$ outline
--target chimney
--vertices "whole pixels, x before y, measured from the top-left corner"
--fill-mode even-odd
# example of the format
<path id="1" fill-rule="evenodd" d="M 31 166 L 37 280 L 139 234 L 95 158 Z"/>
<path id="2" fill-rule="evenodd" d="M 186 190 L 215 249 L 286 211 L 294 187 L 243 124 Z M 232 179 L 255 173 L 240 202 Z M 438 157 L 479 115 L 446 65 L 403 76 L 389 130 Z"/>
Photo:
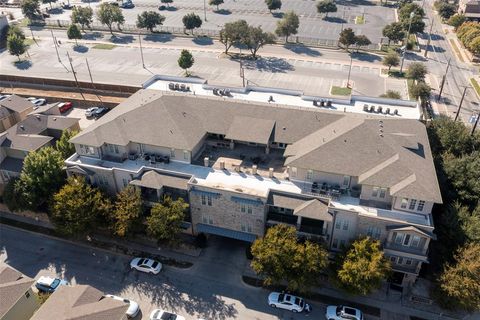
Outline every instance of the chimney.
<path id="1" fill-rule="evenodd" d="M 204 160 L 204 166 L 207 167 L 209 166 L 209 157 L 205 157 Z"/>
<path id="2" fill-rule="evenodd" d="M 252 174 L 255 175 L 257 174 L 257 165 L 252 165 Z"/>
<path id="3" fill-rule="evenodd" d="M 219 163 L 219 165 L 221 170 L 225 170 L 225 161 L 223 160 L 222 159 Z"/>
<path id="4" fill-rule="evenodd" d="M 273 178 L 274 174 L 274 169 L 273 168 L 269 168 L 269 177 L 272 178 Z"/>

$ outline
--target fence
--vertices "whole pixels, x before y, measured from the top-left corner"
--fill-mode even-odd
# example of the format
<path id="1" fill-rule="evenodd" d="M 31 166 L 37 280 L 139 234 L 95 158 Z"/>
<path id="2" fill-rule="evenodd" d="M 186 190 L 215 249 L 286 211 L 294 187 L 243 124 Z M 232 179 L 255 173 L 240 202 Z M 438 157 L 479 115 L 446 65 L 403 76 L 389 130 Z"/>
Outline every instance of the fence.
<path id="1" fill-rule="evenodd" d="M 204 36 L 219 39 L 220 29 L 208 29 L 202 28 L 194 29 L 189 35 L 183 27 L 158 26 L 153 30 L 159 33 L 181 36 Z M 339 46 L 338 40 L 317 38 L 313 37 L 295 36 L 290 39 L 295 39 L 295 43 L 318 47 L 338 48 Z M 117 32 L 131 33 L 149 35 L 152 33 L 144 29 L 139 29 L 135 24 L 122 24 L 119 29 L 117 26 L 112 26 L 112 31 Z M 49 27 L 55 27 L 66 28 L 71 24 L 70 20 L 49 19 L 43 22 L 37 22 L 36 25 L 43 25 Z M 96 31 L 110 31 L 108 26 L 95 22 L 90 25 L 90 29 Z M 361 46 L 360 49 L 379 50 L 381 44 L 377 43 L 373 43 L 367 46 Z M 275 39 L 277 44 L 285 44 L 283 37 Z"/>

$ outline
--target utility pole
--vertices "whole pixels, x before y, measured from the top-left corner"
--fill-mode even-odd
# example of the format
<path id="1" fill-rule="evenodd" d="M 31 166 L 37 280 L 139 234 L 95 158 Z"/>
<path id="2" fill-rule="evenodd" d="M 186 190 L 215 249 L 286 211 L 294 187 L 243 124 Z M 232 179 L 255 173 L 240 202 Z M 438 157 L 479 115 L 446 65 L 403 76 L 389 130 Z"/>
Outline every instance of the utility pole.
<path id="1" fill-rule="evenodd" d="M 350 55 L 350 63 L 348 75 L 347 82 L 347 88 L 350 88 L 350 78 L 353 61 L 353 58 L 351 54 Z"/>
<path id="2" fill-rule="evenodd" d="M 54 44 L 56 51 L 57 57 L 59 62 L 61 62 L 60 56 L 59 55 L 58 48 L 56 42 L 56 40 L 53 33 L 53 31 L 51 28 L 51 33 Z"/>
<path id="3" fill-rule="evenodd" d="M 76 74 L 76 72 L 73 67 L 72 60 L 70 57 L 68 51 L 67 53 L 68 61 L 69 61 L 72 71 L 75 81 L 77 87 L 79 91 L 82 96 L 83 99 L 86 100 L 79 85 L 78 80 Z"/>
<path id="4" fill-rule="evenodd" d="M 434 20 L 432 16 L 430 29 L 429 31 L 429 35 L 427 43 L 425 50 L 424 57 L 426 58 L 428 53 L 428 49 L 430 45 L 431 40 L 431 36 L 432 30 L 434 24 Z"/>
<path id="5" fill-rule="evenodd" d="M 240 62 L 240 76 L 242 79 L 243 87 L 245 87 L 245 78 L 243 65 L 241 60 Z"/>
<path id="6" fill-rule="evenodd" d="M 411 28 L 412 20 L 415 14 L 414 12 L 411 12 L 410 15 L 409 25 L 406 37 L 406 39 L 404 47 L 405 47 L 402 54 L 402 57 L 400 70 L 400 74 L 402 74 L 404 62 L 406 52 L 409 38 Z"/>
<path id="7" fill-rule="evenodd" d="M 480 117 L 480 112 L 478 112 L 477 115 L 477 117 L 471 132 L 471 135 L 473 135 L 475 131 L 479 121 Z"/>
<path id="8" fill-rule="evenodd" d="M 145 69 L 145 66 L 143 52 L 141 38 L 140 34 L 138 34 L 139 41 L 140 47 L 140 51 L 141 55 L 142 63 L 143 68 Z"/>
<path id="9" fill-rule="evenodd" d="M 457 120 L 459 116 L 462 105 L 466 94 L 466 92 L 469 87 L 467 85 L 464 89 L 459 105 L 457 111 L 457 113 L 456 113 L 454 121 L 458 121 Z"/>
<path id="10" fill-rule="evenodd" d="M 93 80 L 93 79 L 89 65 L 88 60 L 89 59 L 85 58 L 87 67 L 89 74 L 89 75 L 91 81 L 92 87 L 95 91 L 96 92 L 96 88 L 94 83 Z M 95 93 L 95 94 L 99 100 L 101 103 L 102 101 L 100 97 L 97 93 Z"/>
<path id="11" fill-rule="evenodd" d="M 442 78 L 441 84 L 438 97 L 437 96 L 437 101 L 439 101 L 441 97 L 443 90 L 446 79 L 447 74 L 450 66 L 451 58 L 449 58 L 447 65 L 447 67 L 445 73 Z"/>
<path id="12" fill-rule="evenodd" d="M 206 0 L 204 0 L 204 21 L 207 21 L 206 10 Z"/>

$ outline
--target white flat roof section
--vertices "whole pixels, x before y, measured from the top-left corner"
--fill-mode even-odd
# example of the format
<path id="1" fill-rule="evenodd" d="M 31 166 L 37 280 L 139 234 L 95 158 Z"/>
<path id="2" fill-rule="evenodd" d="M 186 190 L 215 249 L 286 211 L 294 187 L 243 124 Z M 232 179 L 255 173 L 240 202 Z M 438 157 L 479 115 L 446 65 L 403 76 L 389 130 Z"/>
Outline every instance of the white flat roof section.
<path id="1" fill-rule="evenodd" d="M 344 99 L 340 99 L 331 97 L 324 97 L 304 96 L 301 91 L 285 90 L 277 88 L 269 88 L 250 86 L 245 88 L 233 88 L 217 87 L 220 89 L 226 89 L 230 90 L 229 96 L 224 96 L 225 100 L 233 99 L 254 102 L 269 102 L 273 104 L 301 107 L 333 111 L 358 113 L 367 115 L 387 118 L 414 119 L 418 120 L 422 118 L 422 112 L 416 101 L 397 100 L 371 97 L 353 96 Z M 180 78 L 169 77 L 155 76 L 144 84 L 144 89 L 148 89 L 161 91 L 176 92 L 169 89 L 169 83 L 184 84 L 191 89 L 186 92 L 193 95 L 210 96 L 215 96 L 213 92 L 214 86 L 209 85 L 204 81 L 196 79 Z M 332 107 L 319 107 L 313 105 L 313 100 L 319 101 L 324 100 L 332 100 Z M 369 111 L 373 105 L 374 112 L 365 112 L 364 109 L 367 105 Z M 390 108 L 390 113 L 386 115 L 385 110 Z M 393 114 L 396 109 L 398 114 Z M 378 112 L 380 106 L 382 111 Z M 273 101 L 269 98 L 272 97 Z"/>

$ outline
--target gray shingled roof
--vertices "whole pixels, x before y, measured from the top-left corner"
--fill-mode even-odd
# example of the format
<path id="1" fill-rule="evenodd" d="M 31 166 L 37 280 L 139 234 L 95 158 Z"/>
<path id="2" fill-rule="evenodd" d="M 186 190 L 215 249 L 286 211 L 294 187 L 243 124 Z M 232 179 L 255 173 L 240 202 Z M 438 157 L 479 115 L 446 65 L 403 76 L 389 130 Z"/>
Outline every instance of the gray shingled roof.
<path id="1" fill-rule="evenodd" d="M 240 141 L 252 142 L 262 144 L 267 146 L 272 135 L 275 124 L 275 120 L 265 119 L 261 119 L 250 117 L 239 116 L 235 116 L 226 134 L 225 138 Z M 248 124 L 248 127 L 245 125 Z"/>
<path id="2" fill-rule="evenodd" d="M 82 319 L 97 320 L 122 320 L 126 319 L 125 313 L 129 307 L 128 303 L 108 298 L 102 298 L 103 294 L 102 292 L 88 285 L 78 285 L 74 286 L 60 286 L 37 311 L 30 320 L 51 320 L 54 313 L 56 320 L 78 320 Z"/>
<path id="3" fill-rule="evenodd" d="M 21 113 L 30 108 L 33 108 L 34 104 L 26 99 L 16 95 L 11 95 L 11 96 L 2 100 L 0 100 L 0 106 L 2 106 L 14 112 L 16 112 Z"/>
<path id="4" fill-rule="evenodd" d="M 138 186 L 141 186 L 154 189 L 160 189 L 164 186 L 170 187 L 183 190 L 187 190 L 187 185 L 190 178 L 188 177 L 181 177 L 170 174 L 164 174 L 157 172 L 153 170 L 150 170 L 143 173 L 142 176 L 137 179 L 131 180 L 130 184 Z"/>
<path id="5" fill-rule="evenodd" d="M 399 119 L 382 119 L 356 114 L 320 111 L 316 109 L 298 108 L 257 103 L 252 103 L 179 94 L 174 95 L 152 90 L 140 90 L 127 100 L 71 140 L 74 143 L 99 147 L 106 143 L 122 145 L 134 142 L 187 150 L 191 150 L 200 143 L 207 133 L 225 134 L 244 139 L 248 138 L 264 141 L 270 126 L 274 124 L 273 141 L 289 144 L 284 154 L 287 158 L 285 165 L 325 172 L 360 177 L 363 183 L 391 187 L 396 196 L 414 198 L 421 195 L 422 199 L 439 203 L 441 198 L 425 126 L 417 120 Z M 251 125 L 254 118 L 260 128 Z"/>
<path id="6" fill-rule="evenodd" d="M 13 269 L 6 265 L 0 266 L 0 318 L 4 316 L 7 312 L 28 290 L 33 284 L 34 280 Z"/>
<path id="7" fill-rule="evenodd" d="M 328 203 L 325 203 L 317 199 L 313 199 L 308 201 L 307 201 L 297 207 L 294 211 L 294 215 L 309 218 L 318 220 L 329 221 L 329 222 L 333 221 L 333 217 L 328 211 Z"/>

